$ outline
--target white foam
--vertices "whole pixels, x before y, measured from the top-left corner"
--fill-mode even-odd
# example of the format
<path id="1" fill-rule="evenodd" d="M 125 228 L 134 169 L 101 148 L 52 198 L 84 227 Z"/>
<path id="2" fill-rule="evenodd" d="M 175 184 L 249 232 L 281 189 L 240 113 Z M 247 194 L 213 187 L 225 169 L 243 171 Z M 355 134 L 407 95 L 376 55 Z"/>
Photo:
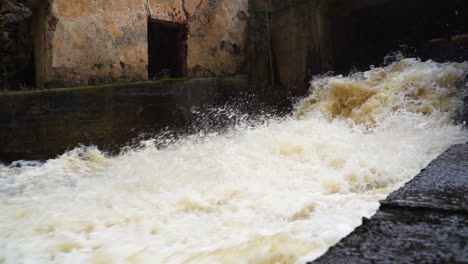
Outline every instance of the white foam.
<path id="1" fill-rule="evenodd" d="M 237 128 L 227 134 L 179 141 L 164 149 L 157 149 L 149 141 L 144 149 L 133 150 L 116 157 L 107 157 L 95 148 L 76 149 L 40 166 L 0 167 L 0 262 L 5 264 L 28 263 L 252 263 L 302 263 L 314 259 L 360 224 L 363 216 L 369 217 L 378 209 L 378 201 L 413 177 L 433 159 L 453 144 L 467 141 L 467 132 L 449 121 L 459 104 L 456 89 L 468 70 L 468 64 L 440 64 L 407 59 L 384 68 L 348 77 L 327 78 L 314 81 L 315 93 L 298 105 L 296 115 L 252 128 Z M 350 107 L 352 96 L 366 94 L 366 89 L 374 91 L 367 99 Z M 407 99 L 409 93 L 422 87 L 428 91 L 413 101 Z M 336 97 L 343 99 L 345 111 L 337 110 Z M 378 71 L 387 72 L 383 81 L 376 78 Z M 431 111 L 421 111 L 423 105 L 430 106 Z M 338 83 L 341 88 L 334 91 L 332 85 Z M 445 75 L 456 80 L 444 82 Z M 366 104 L 373 110 L 363 112 Z"/>

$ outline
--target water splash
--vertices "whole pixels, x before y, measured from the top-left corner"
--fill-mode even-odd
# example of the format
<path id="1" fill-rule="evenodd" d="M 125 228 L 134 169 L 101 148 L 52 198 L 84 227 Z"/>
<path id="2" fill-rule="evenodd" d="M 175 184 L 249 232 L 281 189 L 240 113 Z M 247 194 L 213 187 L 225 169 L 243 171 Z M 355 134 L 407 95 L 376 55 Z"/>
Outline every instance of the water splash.
<path id="1" fill-rule="evenodd" d="M 467 131 L 452 122 L 453 115 L 460 109 L 465 76 L 468 72 L 468 64 L 424 62 L 413 59 L 402 59 L 389 66 L 347 76 L 317 78 L 312 82 L 313 92 L 299 103 L 294 114 L 286 118 L 261 120 L 255 124 L 242 122 L 224 133 L 209 133 L 178 139 L 165 139 L 161 137 L 143 142 L 140 148 L 128 149 L 116 157 L 109 157 L 92 147 L 76 149 L 41 165 L 24 163 L 20 166 L 0 167 L 0 263 L 293 263 L 304 263 L 317 257 L 360 224 L 362 216 L 369 217 L 378 209 L 378 201 L 413 177 L 433 159 L 453 144 L 468 140 Z"/>
<path id="2" fill-rule="evenodd" d="M 403 59 L 383 68 L 375 68 L 363 73 L 359 72 L 347 77 L 340 76 L 316 79 L 312 83 L 314 93 L 299 104 L 296 113 L 298 117 L 317 112 L 323 113 L 328 119 L 341 118 L 347 118 L 358 124 L 372 124 L 383 121 L 387 117 L 401 112 L 420 113 L 437 118 L 443 118 L 450 121 L 457 112 L 462 110 L 462 94 L 467 92 L 464 88 L 466 74 L 468 63 L 446 63 L 442 64 L 431 61 L 423 62 L 416 59 Z"/>

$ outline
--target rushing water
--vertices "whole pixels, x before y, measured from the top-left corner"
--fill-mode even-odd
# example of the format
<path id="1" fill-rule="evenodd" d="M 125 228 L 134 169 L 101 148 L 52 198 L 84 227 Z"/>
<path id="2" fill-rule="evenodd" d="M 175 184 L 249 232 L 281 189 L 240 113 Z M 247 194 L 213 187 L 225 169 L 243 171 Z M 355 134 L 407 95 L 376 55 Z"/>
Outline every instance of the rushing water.
<path id="1" fill-rule="evenodd" d="M 467 90 L 464 79 L 468 71 L 468 64 L 423 62 L 413 59 L 404 59 L 388 66 L 345 77 L 320 77 L 312 82 L 313 93 L 297 104 L 294 114 L 279 120 L 272 119 L 253 127 L 240 125 L 221 135 L 193 136 L 158 149 L 151 140 L 146 142 L 146 147 L 128 151 L 116 157 L 107 157 L 95 148 L 76 149 L 44 164 L 25 164 L 21 167 L 0 167 L 0 263 L 96 263 L 303 263 L 317 257 L 359 225 L 363 216 L 369 217 L 378 209 L 378 201 L 413 177 L 433 159 L 453 144 L 468 140 L 468 133 L 451 121 L 460 108 L 462 92 Z"/>

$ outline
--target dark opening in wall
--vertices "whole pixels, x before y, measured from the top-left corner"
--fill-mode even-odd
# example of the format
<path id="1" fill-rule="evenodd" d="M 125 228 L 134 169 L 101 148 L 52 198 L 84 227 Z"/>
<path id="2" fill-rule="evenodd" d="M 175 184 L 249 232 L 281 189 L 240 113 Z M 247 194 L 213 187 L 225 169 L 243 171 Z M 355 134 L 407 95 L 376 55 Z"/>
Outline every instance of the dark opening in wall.
<path id="1" fill-rule="evenodd" d="M 35 71 L 35 63 L 34 42 L 34 38 L 33 21 L 32 16 L 26 20 L 20 23 L 19 32 L 19 36 L 20 38 L 18 44 L 19 50 L 18 57 L 18 61 L 23 65 L 19 68 L 19 72 L 15 75 L 15 79 L 19 82 L 22 88 L 31 88 L 35 87 L 36 74 Z"/>
<path id="2" fill-rule="evenodd" d="M 406 56 L 417 57 L 424 59 L 433 59 L 439 61 L 459 61 L 468 60 L 468 34 L 468 15 L 468 0 L 414 0 L 410 1 L 404 0 L 391 0 L 359 1 L 353 0 L 344 5 L 338 5 L 326 14 L 324 14 L 329 24 L 329 42 L 331 46 L 333 66 L 334 71 L 345 73 L 354 69 L 362 70 L 367 68 L 371 65 L 381 65 L 384 57 L 391 52 L 402 51 Z"/>
<path id="3" fill-rule="evenodd" d="M 149 20 L 148 23 L 148 73 L 149 79 L 175 78 L 184 77 L 186 72 L 186 63 L 187 47 L 186 43 L 187 35 L 187 29 L 185 25 Z"/>

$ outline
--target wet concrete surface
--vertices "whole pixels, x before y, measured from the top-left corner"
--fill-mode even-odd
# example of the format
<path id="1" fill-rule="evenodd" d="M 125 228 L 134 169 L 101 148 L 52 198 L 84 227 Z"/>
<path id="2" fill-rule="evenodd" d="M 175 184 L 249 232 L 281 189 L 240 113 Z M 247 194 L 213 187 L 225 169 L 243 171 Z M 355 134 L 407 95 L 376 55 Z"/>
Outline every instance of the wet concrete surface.
<path id="1" fill-rule="evenodd" d="M 86 87 L 10 92 L 0 92 L 0 163 L 9 163 L 19 160 L 44 160 L 53 158 L 79 146 L 95 146 L 111 155 L 118 154 L 125 147 L 139 147 L 141 141 L 155 138 L 163 134 L 173 139 L 201 132 L 221 132 L 243 121 L 255 121 L 255 117 L 264 115 L 273 116 L 284 115 L 292 111 L 291 99 L 279 96 L 257 94 L 249 87 L 247 75 L 239 75 L 232 77 L 185 79 L 170 79 L 155 81 L 120 83 Z"/>
<path id="2" fill-rule="evenodd" d="M 8 163 L 17 160 L 43 160 L 55 157 L 80 145 L 88 146 L 95 145 L 106 152 L 117 153 L 125 146 L 129 146 L 134 138 L 138 143 L 141 135 L 155 135 L 170 128 L 176 131 L 188 130 L 198 117 L 209 113 L 209 109 L 224 105 L 247 89 L 249 80 L 244 76 L 236 77 L 171 80 L 111 84 L 98 86 L 0 93 L 0 162 Z"/>
<path id="3" fill-rule="evenodd" d="M 321 257 L 310 263 L 319 264 L 360 263 L 364 264 L 373 263 L 468 263 L 468 150 L 468 144 L 455 145 L 436 159 L 430 165 L 411 181 L 402 188 L 391 194 L 386 200 L 382 201 L 379 211 L 370 219 L 363 219 L 363 224 L 336 245 L 331 248 Z"/>
<path id="4" fill-rule="evenodd" d="M 439 209 L 468 211 L 468 144 L 454 146 L 434 161 L 423 171 L 408 184 L 403 188 L 392 193 L 382 204 L 387 205 L 432 208 Z"/>

